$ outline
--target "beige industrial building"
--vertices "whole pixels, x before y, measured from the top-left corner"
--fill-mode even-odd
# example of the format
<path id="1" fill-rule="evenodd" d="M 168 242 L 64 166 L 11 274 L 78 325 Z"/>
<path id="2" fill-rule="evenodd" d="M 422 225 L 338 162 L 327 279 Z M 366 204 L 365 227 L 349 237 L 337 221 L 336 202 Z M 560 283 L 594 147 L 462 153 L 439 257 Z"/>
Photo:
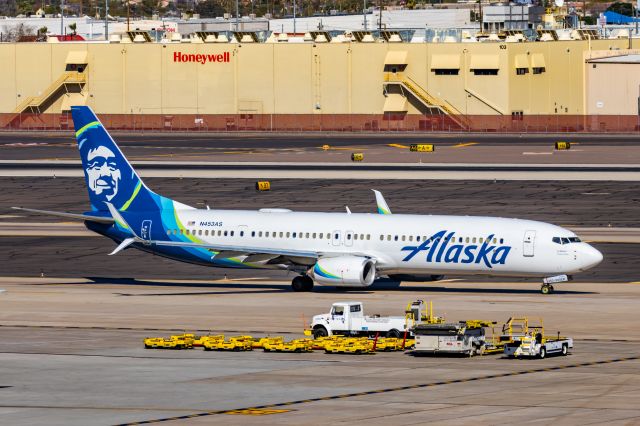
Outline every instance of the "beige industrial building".
<path id="1" fill-rule="evenodd" d="M 635 91 L 612 91 L 607 87 L 620 82 L 607 71 L 614 63 L 600 63 L 594 58 L 629 48 L 630 39 L 597 39 L 538 42 L 414 43 L 373 42 L 317 42 L 292 43 L 282 42 L 205 43 L 201 40 L 172 43 L 102 43 L 80 42 L 58 43 L 0 43 L 0 109 L 2 126 L 19 126 L 25 113 L 60 115 L 75 104 L 90 105 L 99 113 L 116 118 L 120 115 L 150 115 L 163 122 L 149 127 L 167 126 L 167 119 L 190 115 L 193 126 L 206 125 L 208 116 L 216 116 L 228 126 L 237 127 L 241 121 L 248 127 L 267 128 L 276 120 L 291 122 L 304 116 L 304 123 L 353 121 L 358 116 L 386 117 L 391 120 L 418 123 L 426 129 L 425 117 L 447 117 L 449 124 L 472 128 L 480 116 L 482 123 L 524 121 L 532 117 L 579 117 L 591 114 L 637 115 L 637 70 L 635 74 Z M 620 71 L 630 81 L 634 77 L 630 71 Z M 570 118 L 568 128 L 582 120 Z M 633 47 L 640 48 L 640 40 L 635 38 Z M 596 101 L 606 92 L 607 101 Z M 617 102 L 611 96 L 625 98 Z"/>

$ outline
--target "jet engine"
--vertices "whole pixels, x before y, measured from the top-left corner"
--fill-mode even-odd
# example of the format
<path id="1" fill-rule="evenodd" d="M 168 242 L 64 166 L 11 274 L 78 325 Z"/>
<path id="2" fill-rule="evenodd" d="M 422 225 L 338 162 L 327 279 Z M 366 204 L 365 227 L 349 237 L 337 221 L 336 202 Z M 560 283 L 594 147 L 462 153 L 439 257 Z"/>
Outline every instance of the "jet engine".
<path id="1" fill-rule="evenodd" d="M 337 286 L 360 286 L 365 287 L 370 285 L 374 282 L 376 275 L 375 262 L 368 258 L 356 256 L 339 256 L 339 257 L 320 258 L 314 266 L 312 271 L 314 280 L 319 284 Z"/>

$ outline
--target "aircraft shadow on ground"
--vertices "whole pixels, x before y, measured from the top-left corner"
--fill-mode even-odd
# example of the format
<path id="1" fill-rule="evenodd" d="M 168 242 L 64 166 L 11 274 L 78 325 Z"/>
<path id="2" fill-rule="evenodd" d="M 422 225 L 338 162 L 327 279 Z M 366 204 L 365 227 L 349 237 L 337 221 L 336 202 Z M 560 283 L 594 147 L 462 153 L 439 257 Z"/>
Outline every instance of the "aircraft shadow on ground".
<path id="1" fill-rule="evenodd" d="M 87 285 L 111 284 L 122 285 L 155 287 L 178 288 L 194 288 L 224 290 L 228 291 L 153 293 L 140 294 L 130 293 L 117 293 L 122 296 L 180 296 L 205 295 L 254 294 L 285 293 L 292 292 L 289 284 L 285 284 L 269 282 L 187 283 L 181 283 L 161 281 L 140 280 L 133 278 L 84 277 L 92 282 Z M 486 283 L 482 283 L 476 287 L 456 288 L 432 285 L 409 285 L 401 286 L 398 282 L 391 281 L 387 282 L 376 282 L 372 287 L 364 288 L 349 288 L 316 286 L 313 292 L 327 294 L 371 294 L 378 290 L 404 292 L 447 293 L 476 294 L 540 294 L 539 290 L 531 288 L 491 288 L 485 287 Z M 566 290 L 560 288 L 555 291 L 556 295 L 570 294 L 574 295 L 597 294 L 597 292 Z"/>

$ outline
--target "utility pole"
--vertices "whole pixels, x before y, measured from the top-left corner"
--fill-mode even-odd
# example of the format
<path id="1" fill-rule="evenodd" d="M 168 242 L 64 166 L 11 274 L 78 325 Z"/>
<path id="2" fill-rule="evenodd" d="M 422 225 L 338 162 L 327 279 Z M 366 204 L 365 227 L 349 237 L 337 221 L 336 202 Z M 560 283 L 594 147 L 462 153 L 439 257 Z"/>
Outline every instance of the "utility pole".
<path id="1" fill-rule="evenodd" d="M 105 40 L 108 41 L 108 22 L 109 8 L 108 4 L 109 0 L 105 0 Z"/>
<path id="2" fill-rule="evenodd" d="M 363 10 L 364 26 L 364 30 L 367 31 L 367 24 L 366 7 L 366 0 L 363 0 Z"/>
<path id="3" fill-rule="evenodd" d="M 295 36 L 296 30 L 296 5 L 297 1 L 295 0 L 293 0 L 293 32 Z"/>
<path id="4" fill-rule="evenodd" d="M 127 0 L 127 32 L 131 31 L 130 30 L 130 2 L 131 1 Z"/>
<path id="5" fill-rule="evenodd" d="M 379 20 L 378 29 L 381 33 L 382 29 L 382 0 L 379 0 Z"/>
<path id="6" fill-rule="evenodd" d="M 64 0 L 61 0 L 60 6 L 61 10 L 60 16 L 61 14 L 60 29 L 60 35 L 64 35 Z"/>
<path id="7" fill-rule="evenodd" d="M 236 0 L 236 32 L 240 31 L 239 30 L 239 0 Z"/>

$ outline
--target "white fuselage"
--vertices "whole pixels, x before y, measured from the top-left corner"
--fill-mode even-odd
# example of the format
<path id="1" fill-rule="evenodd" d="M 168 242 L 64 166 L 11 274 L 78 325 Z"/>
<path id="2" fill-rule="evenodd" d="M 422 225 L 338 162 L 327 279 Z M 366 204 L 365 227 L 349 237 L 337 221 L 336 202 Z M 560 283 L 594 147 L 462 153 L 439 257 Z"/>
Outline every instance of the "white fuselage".
<path id="1" fill-rule="evenodd" d="M 573 232 L 551 224 L 536 221 L 490 217 L 428 215 L 292 212 L 279 209 L 265 209 L 258 211 L 204 210 L 187 209 L 176 211 L 176 216 L 191 236 L 205 243 L 241 246 L 288 249 L 324 253 L 328 256 L 352 255 L 376 258 L 376 271 L 382 275 L 397 274 L 476 274 L 522 276 L 547 276 L 576 273 L 593 267 L 602 260 L 602 254 L 588 244 L 579 241 Z M 182 232 L 170 228 L 168 232 Z"/>

